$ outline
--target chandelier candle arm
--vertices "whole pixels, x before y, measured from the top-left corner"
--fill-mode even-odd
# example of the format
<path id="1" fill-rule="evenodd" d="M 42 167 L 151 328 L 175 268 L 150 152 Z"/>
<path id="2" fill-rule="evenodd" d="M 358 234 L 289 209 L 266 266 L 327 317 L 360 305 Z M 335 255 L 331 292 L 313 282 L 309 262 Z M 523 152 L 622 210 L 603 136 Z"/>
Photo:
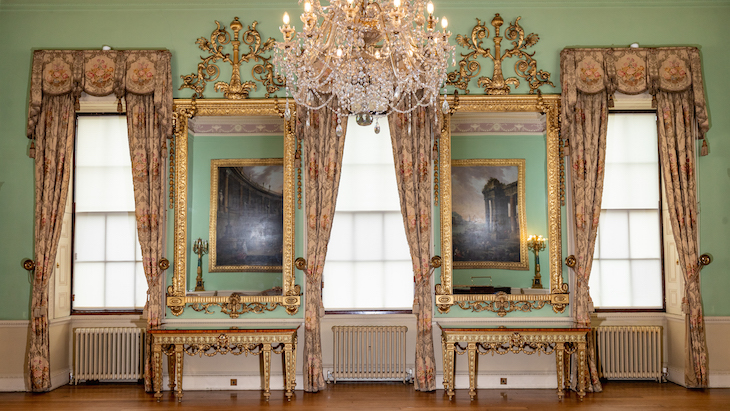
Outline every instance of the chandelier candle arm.
<path id="1" fill-rule="evenodd" d="M 440 88 L 445 84 L 449 55 L 453 60 L 454 48 L 448 42 L 447 19 L 441 18 L 443 30 L 435 30 L 438 19 L 433 16 L 433 4 L 424 0 L 332 0 L 324 7 L 319 0 L 304 0 L 304 10 L 300 18 L 304 24 L 301 33 L 291 26 L 287 14 L 280 29 L 285 41 L 277 43 L 274 61 L 278 73 L 286 79 L 287 91 L 298 105 L 314 110 L 324 108 L 334 97 L 339 105 L 331 108 L 340 116 L 346 115 L 367 114 L 378 117 L 394 112 L 408 113 L 419 107 L 437 107 Z"/>

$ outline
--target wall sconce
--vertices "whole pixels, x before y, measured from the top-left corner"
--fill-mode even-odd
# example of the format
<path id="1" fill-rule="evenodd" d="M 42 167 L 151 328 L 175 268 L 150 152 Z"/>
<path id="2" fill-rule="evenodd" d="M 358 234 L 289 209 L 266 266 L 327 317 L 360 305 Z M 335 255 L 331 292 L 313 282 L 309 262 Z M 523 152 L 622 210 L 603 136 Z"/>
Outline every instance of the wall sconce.
<path id="1" fill-rule="evenodd" d="M 205 291 L 204 284 L 202 277 L 202 259 L 203 255 L 209 253 L 209 247 L 208 240 L 204 241 L 200 238 L 194 242 L 193 247 L 193 252 L 197 254 L 198 256 L 197 274 L 195 291 Z"/>
<path id="2" fill-rule="evenodd" d="M 540 268 L 539 259 L 539 251 L 545 250 L 547 239 L 539 235 L 531 235 L 527 241 L 527 247 L 533 251 L 535 255 L 535 275 L 532 284 L 531 288 L 536 289 L 542 289 L 543 287 L 541 280 Z"/>

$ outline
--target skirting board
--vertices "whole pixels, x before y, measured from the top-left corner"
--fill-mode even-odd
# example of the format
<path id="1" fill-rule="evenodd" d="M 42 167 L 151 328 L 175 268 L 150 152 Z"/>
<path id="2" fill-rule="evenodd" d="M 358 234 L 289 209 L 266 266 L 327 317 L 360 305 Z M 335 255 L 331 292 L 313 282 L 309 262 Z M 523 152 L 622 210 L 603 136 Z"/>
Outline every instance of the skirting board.
<path id="1" fill-rule="evenodd" d="M 482 389 L 518 389 L 522 388 L 555 389 L 557 385 L 557 376 L 552 372 L 541 374 L 522 374 L 503 372 L 490 374 L 478 374 L 477 379 L 477 388 Z M 258 375 L 217 375 L 184 375 L 183 380 L 183 391 L 190 390 L 262 390 L 262 378 Z M 455 377 L 455 389 L 469 389 L 468 373 L 457 373 Z M 283 375 L 271 375 L 270 386 L 271 391 L 283 390 Z M 303 390 L 303 381 L 302 374 L 297 374 L 295 390 Z M 437 374 L 437 389 L 443 389 L 443 374 Z M 163 391 L 169 391 L 169 380 L 166 374 L 163 379 Z M 500 385 L 500 378 L 507 378 L 508 385 Z M 230 386 L 230 379 L 237 379 L 237 386 Z"/>
<path id="2" fill-rule="evenodd" d="M 263 390 L 262 378 L 259 374 L 253 375 L 197 375 L 183 375 L 183 391 L 190 390 Z M 275 391 L 279 391 L 284 390 L 284 379 L 282 374 L 272 374 L 270 380 L 270 390 Z M 296 377 L 296 385 L 295 390 L 303 390 L 303 376 L 299 374 Z M 162 387 L 163 391 L 169 391 L 169 379 L 165 371 Z M 237 379 L 237 386 L 230 385 L 231 379 Z"/>
<path id="3" fill-rule="evenodd" d="M 18 376 L 0 376 L 0 392 L 23 392 L 27 391 L 25 376 L 22 375 Z M 51 374 L 51 391 L 62 386 L 69 384 L 70 380 L 70 369 L 63 369 L 55 372 Z"/>
<path id="4" fill-rule="evenodd" d="M 476 389 L 557 389 L 557 377 L 554 372 L 538 373 L 529 373 L 531 374 L 508 372 L 497 372 L 485 374 L 481 373 L 477 374 Z M 467 372 L 457 372 L 455 375 L 455 389 L 469 389 L 469 376 Z M 437 373 L 436 378 L 436 389 L 443 389 L 443 373 Z M 500 384 L 501 378 L 507 378 L 507 385 Z"/>
<path id="5" fill-rule="evenodd" d="M 709 388 L 730 388 L 730 372 L 710 372 L 708 378 Z M 669 367 L 667 379 L 671 382 L 675 383 L 681 386 L 685 387 L 684 372 L 683 368 Z"/>

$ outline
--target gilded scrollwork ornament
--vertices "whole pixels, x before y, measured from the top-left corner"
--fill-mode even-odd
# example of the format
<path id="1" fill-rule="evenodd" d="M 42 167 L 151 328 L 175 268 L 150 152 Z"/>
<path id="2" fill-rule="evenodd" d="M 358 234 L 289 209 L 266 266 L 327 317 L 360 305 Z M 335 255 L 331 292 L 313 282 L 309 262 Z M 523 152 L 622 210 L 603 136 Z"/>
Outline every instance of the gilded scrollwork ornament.
<path id="1" fill-rule="evenodd" d="M 262 53 L 272 50 L 276 41 L 271 37 L 262 43 L 262 38 L 256 27 L 258 22 L 254 21 L 243 34 L 239 41 L 239 33 L 243 29 L 243 25 L 236 16 L 230 25 L 233 35 L 216 20 L 217 28 L 212 32 L 209 40 L 201 36 L 196 42 L 200 49 L 209 53 L 207 57 L 201 57 L 197 72 L 181 76 L 183 83 L 179 89 L 189 88 L 195 91 L 195 96 L 202 98 L 207 83 L 215 81 L 214 87 L 216 91 L 222 91 L 227 99 L 247 99 L 251 90 L 257 90 L 256 82 L 249 80 L 242 83 L 240 73 L 240 67 L 242 63 L 252 61 L 260 63 L 254 65 L 251 72 L 253 79 L 263 84 L 266 90 L 265 99 L 284 86 L 284 79 L 274 73 L 274 67 L 271 61 L 272 56 L 264 56 Z M 216 61 L 228 62 L 232 67 L 231 82 L 216 81 L 221 73 Z M 240 47 L 242 42 L 250 47 L 248 53 L 241 54 Z M 231 44 L 233 49 L 233 56 L 223 51 L 226 44 Z"/>
<path id="2" fill-rule="evenodd" d="M 505 316 L 508 313 L 517 311 L 528 312 L 534 309 L 542 309 L 546 303 L 546 300 L 530 301 L 516 301 L 508 299 L 507 294 L 502 292 L 498 292 L 494 300 L 488 301 L 457 301 L 456 304 L 463 309 L 470 309 L 475 312 L 488 311 L 497 313 L 501 317 Z"/>
<path id="3" fill-rule="evenodd" d="M 550 79 L 551 74 L 543 70 L 538 70 L 536 61 L 534 57 L 535 52 L 529 53 L 525 50 L 537 44 L 539 37 L 536 33 L 525 34 L 524 30 L 519 23 L 521 17 L 517 17 L 514 22 L 511 22 L 505 31 L 504 38 L 500 34 L 500 29 L 504 22 L 501 16 L 497 13 L 491 22 L 495 32 L 493 39 L 495 45 L 493 54 L 492 49 L 483 47 L 483 39 L 489 37 L 490 31 L 484 22 L 477 18 L 477 23 L 469 36 L 459 34 L 456 38 L 458 44 L 473 51 L 462 55 L 458 70 L 448 73 L 447 78 L 447 84 L 462 90 L 469 94 L 469 81 L 481 73 L 481 64 L 477 58 L 489 58 L 495 63 L 492 77 L 483 76 L 478 78 L 477 84 L 489 95 L 506 95 L 511 93 L 511 87 L 517 88 L 521 81 L 516 77 L 505 78 L 502 69 L 502 64 L 506 58 L 517 57 L 514 67 L 515 74 L 526 80 L 529 87 L 529 94 L 533 94 L 543 85 L 548 84 L 554 87 Z M 512 41 L 512 47 L 503 51 L 501 42 L 505 38 Z"/>

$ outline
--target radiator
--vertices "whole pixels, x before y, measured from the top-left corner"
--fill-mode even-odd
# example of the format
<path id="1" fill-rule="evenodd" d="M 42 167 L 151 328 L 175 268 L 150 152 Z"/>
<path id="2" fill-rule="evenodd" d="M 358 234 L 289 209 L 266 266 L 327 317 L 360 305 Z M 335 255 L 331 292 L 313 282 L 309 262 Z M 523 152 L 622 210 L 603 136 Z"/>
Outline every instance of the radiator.
<path id="1" fill-rule="evenodd" d="M 597 356 L 597 364 L 599 376 L 609 379 L 620 379 L 627 380 L 650 379 L 662 381 L 662 327 L 658 326 L 601 326 L 592 328 L 593 346 Z"/>
<path id="2" fill-rule="evenodd" d="M 328 376 L 328 380 L 336 382 L 340 380 L 355 381 L 385 381 L 400 380 L 404 382 L 411 380 L 410 372 L 406 369 L 406 339 L 407 327 L 403 326 L 333 326 L 333 370 Z"/>
<path id="3" fill-rule="evenodd" d="M 116 381 L 131 380 L 135 381 L 142 378 L 143 370 L 145 330 L 140 328 L 127 327 L 123 328 L 74 328 L 74 369 L 72 379 L 73 385 L 83 380 L 111 380 Z"/>

